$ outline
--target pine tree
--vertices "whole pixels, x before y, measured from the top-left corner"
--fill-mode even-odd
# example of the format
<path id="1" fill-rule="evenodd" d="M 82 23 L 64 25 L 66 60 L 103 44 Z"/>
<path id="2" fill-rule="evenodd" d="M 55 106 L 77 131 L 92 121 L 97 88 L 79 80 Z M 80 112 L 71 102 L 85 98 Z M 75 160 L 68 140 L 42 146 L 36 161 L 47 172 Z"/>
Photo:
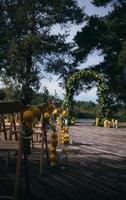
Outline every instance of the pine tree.
<path id="1" fill-rule="evenodd" d="M 85 58 L 86 59 L 88 55 L 96 50 L 99 50 L 101 55 L 103 55 L 104 59 L 103 62 L 96 66 L 95 65 L 95 69 L 105 74 L 105 75 L 108 80 L 110 91 L 118 96 L 118 98 L 126 102 L 126 92 L 125 94 L 126 83 L 126 33 L 125 35 L 126 29 L 126 1 L 124 0 L 93 0 L 95 1 L 91 1 L 97 6 L 106 6 L 108 2 L 112 4 L 112 10 L 107 16 L 103 17 L 93 16 L 89 17 L 88 23 L 86 25 L 82 30 L 82 31 L 77 34 L 75 38 L 76 44 L 77 42 L 78 48 L 75 52 L 75 56 L 78 62 L 80 61 L 83 62 Z"/>
<path id="2" fill-rule="evenodd" d="M 1 49 L 0 54 L 0 64 L 2 72 L 3 77 L 11 77 L 11 79 L 18 83 L 21 92 L 20 96 L 24 98 L 28 103 L 31 101 L 33 92 L 39 89 L 39 83 L 42 76 L 41 72 L 41 68 L 44 68 L 44 62 L 45 58 L 49 58 L 56 53 L 61 53 L 67 50 L 69 46 L 65 42 L 64 36 L 60 35 L 51 35 L 51 27 L 59 23 L 62 24 L 75 22 L 80 23 L 83 18 L 83 14 L 81 10 L 77 5 L 76 1 L 72 0 L 15 0 L 12 1 L 8 0 L 0 0 L 0 11 L 1 9 L 0 18 L 0 22 L 1 28 L 0 35 L 2 35 L 2 41 L 0 44 Z"/>

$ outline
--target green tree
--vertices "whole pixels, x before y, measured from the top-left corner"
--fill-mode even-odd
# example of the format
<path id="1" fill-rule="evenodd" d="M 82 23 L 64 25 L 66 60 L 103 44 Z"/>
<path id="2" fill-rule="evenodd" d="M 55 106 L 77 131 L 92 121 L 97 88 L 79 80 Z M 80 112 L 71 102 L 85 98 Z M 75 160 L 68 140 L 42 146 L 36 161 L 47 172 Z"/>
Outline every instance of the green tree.
<path id="1" fill-rule="evenodd" d="M 90 119 L 88 118 L 95 119 L 96 115 L 96 104 L 90 101 L 89 102 L 81 101 L 74 101 L 74 116 L 77 118 Z"/>
<path id="2" fill-rule="evenodd" d="M 75 38 L 76 44 L 77 42 L 78 47 L 75 52 L 75 56 L 77 60 L 83 62 L 85 58 L 87 58 L 87 54 L 94 52 L 96 49 L 100 51 L 100 54 L 104 56 L 104 61 L 95 67 L 98 71 L 104 73 L 106 77 L 108 80 L 108 86 L 111 92 L 115 94 L 120 99 L 126 102 L 126 95 L 125 91 L 126 85 L 126 56 L 125 58 L 126 52 L 126 14 L 125 9 L 126 11 L 126 2 L 125 0 L 119 1 L 121 0 L 93 0 L 95 1 L 91 1 L 97 6 L 106 6 L 108 2 L 109 3 L 113 6 L 111 11 L 107 16 L 103 17 L 93 16 L 89 17 L 88 23 L 86 25 L 82 30 L 81 32 L 78 32 Z"/>
<path id="3" fill-rule="evenodd" d="M 11 77 L 13 81 L 18 82 L 18 87 L 21 92 L 20 96 L 21 96 L 29 103 L 32 99 L 33 91 L 37 91 L 39 88 L 39 82 L 43 75 L 41 72 L 41 68 L 44 68 L 45 63 L 45 59 L 51 58 L 54 53 L 57 54 L 62 53 L 67 50 L 69 45 L 65 44 L 65 35 L 52 35 L 50 31 L 52 26 L 57 24 L 76 23 L 80 23 L 83 18 L 83 14 L 81 10 L 77 5 L 76 1 L 72 0 L 57 0 L 48 0 L 44 1 L 38 0 L 15 0 L 11 1 L 9 0 L 0 0 L 0 21 L 1 29 L 0 33 L 2 40 L 0 44 L 0 64 L 2 72 L 3 77 Z"/>
<path id="4" fill-rule="evenodd" d="M 66 92 L 66 85 L 69 78 L 72 74 L 78 71 L 77 66 L 77 65 L 73 56 L 72 55 L 72 51 L 73 45 L 69 45 L 69 47 L 66 52 L 64 52 L 61 56 L 60 54 L 58 60 L 56 56 L 53 60 L 52 62 L 52 59 L 47 62 L 46 69 L 49 73 L 52 73 L 58 76 L 58 78 L 60 81 L 59 86 L 65 89 Z"/>
<path id="5" fill-rule="evenodd" d="M 5 98 L 5 91 L 2 89 L 0 89 L 0 101 L 4 100 Z"/>

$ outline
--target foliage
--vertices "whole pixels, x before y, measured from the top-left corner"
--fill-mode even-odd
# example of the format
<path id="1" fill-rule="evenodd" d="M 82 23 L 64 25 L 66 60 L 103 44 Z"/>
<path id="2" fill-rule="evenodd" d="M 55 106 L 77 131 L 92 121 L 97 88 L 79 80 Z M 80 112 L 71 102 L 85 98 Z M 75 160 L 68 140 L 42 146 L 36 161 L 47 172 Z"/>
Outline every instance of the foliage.
<path id="1" fill-rule="evenodd" d="M 91 102 L 78 101 L 74 101 L 74 109 L 73 107 L 74 112 L 73 112 L 75 117 L 77 118 L 86 119 L 90 119 L 88 118 L 95 119 L 96 115 L 96 111 L 97 109 L 96 104 L 90 101 Z"/>
<path id="2" fill-rule="evenodd" d="M 21 92 L 20 94 L 28 103 L 32 100 L 33 93 L 39 89 L 39 82 L 43 75 L 41 75 L 41 68 L 44 68 L 44 61 L 46 57 L 47 59 L 54 54 L 58 54 L 62 53 L 67 50 L 69 45 L 65 44 L 65 35 L 51 35 L 50 31 L 51 27 L 59 23 L 61 24 L 70 23 L 80 23 L 83 18 L 83 14 L 77 4 L 74 0 L 55 1 L 51 0 L 44 1 L 36 0 L 26 0 L 22 1 L 16 0 L 12 1 L 8 0 L 5 1 L 3 0 L 0 3 L 0 24 L 1 26 L 0 35 L 2 39 L 0 42 L 0 66 L 2 73 L 3 77 L 10 77 L 14 82 L 18 83 L 18 87 Z"/>
<path id="3" fill-rule="evenodd" d="M 113 6 L 119 5 L 126 2 L 124 1 L 126 0 L 92 0 L 92 3 L 97 6 L 105 6 L 109 3 L 111 3 L 111 5 L 115 5 Z"/>
<path id="4" fill-rule="evenodd" d="M 2 89 L 0 89 L 0 101 L 4 100 L 5 98 L 5 91 Z"/>
<path id="5" fill-rule="evenodd" d="M 19 90 L 17 90 L 9 86 L 10 87 L 2 88 L 1 87 L 0 92 L 1 100 L 9 101 L 12 100 L 10 101 L 15 100 L 19 100 Z"/>
<path id="6" fill-rule="evenodd" d="M 112 113 L 111 114 L 112 110 L 111 108 L 114 103 L 113 95 L 109 94 L 109 90 L 108 86 L 107 81 L 102 74 L 100 74 L 97 72 L 93 70 L 87 69 L 83 69 L 85 70 L 80 70 L 80 71 L 75 73 L 69 78 L 66 89 L 66 95 L 64 100 L 64 104 L 67 108 L 68 107 L 70 115 L 73 115 L 73 97 L 74 95 L 77 91 L 79 84 L 80 80 L 83 80 L 84 83 L 89 81 L 89 85 L 92 81 L 95 81 L 97 86 L 98 91 L 97 92 L 99 98 L 98 101 L 98 114 L 97 114 L 99 118 L 105 118 L 109 119 L 111 117 Z"/>
<path id="7" fill-rule="evenodd" d="M 95 66 L 99 72 L 101 72 L 105 74 L 108 80 L 109 88 L 111 92 L 118 96 L 118 98 L 126 102 L 126 95 L 125 91 L 126 85 L 126 61 L 125 57 L 126 47 L 126 38 L 125 34 L 126 30 L 126 2 L 125 0 L 119 1 L 121 0 L 93 0 L 95 1 L 91 1 L 97 6 L 104 6 L 108 4 L 106 3 L 111 3 L 113 7 L 112 6 L 112 10 L 107 16 L 103 17 L 93 16 L 89 17 L 89 19 L 86 25 L 82 30 L 81 32 L 78 32 L 75 38 L 76 44 L 77 42 L 78 47 L 75 52 L 75 56 L 78 61 L 82 61 L 86 58 L 89 53 L 91 53 L 96 50 L 96 49 L 100 51 L 101 55 L 103 55 L 104 59 L 104 61 L 98 65 L 96 66 Z"/>
<path id="8" fill-rule="evenodd" d="M 40 92 L 34 93 L 31 103 L 31 105 L 40 105 L 46 102 L 55 102 L 60 105 L 62 105 L 62 101 L 59 97 L 51 95 L 50 94 L 47 88 L 45 87 L 44 87 L 42 92 Z"/>
<path id="9" fill-rule="evenodd" d="M 56 95 L 58 94 L 52 95 L 51 96 L 47 88 L 45 86 L 41 92 L 34 92 L 32 98 L 31 102 L 29 103 L 32 105 L 40 105 L 46 102 L 54 102 L 58 105 L 61 106 L 62 104 L 62 100 Z M 20 95 L 19 97 L 20 92 L 19 92 L 18 88 L 13 88 L 10 84 L 10 86 L 5 88 L 5 87 L 0 89 L 0 100 L 9 101 L 7 100 L 16 101 L 14 100 L 19 101 L 20 99 Z"/>

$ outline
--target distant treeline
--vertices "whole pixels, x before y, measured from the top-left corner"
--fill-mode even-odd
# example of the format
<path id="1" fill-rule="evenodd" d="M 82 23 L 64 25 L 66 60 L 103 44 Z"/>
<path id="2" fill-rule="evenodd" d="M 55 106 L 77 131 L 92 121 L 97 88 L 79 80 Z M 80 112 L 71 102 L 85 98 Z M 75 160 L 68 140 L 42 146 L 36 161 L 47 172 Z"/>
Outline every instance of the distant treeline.
<path id="1" fill-rule="evenodd" d="M 75 101 L 74 104 L 74 114 L 76 118 L 83 119 L 94 119 L 96 118 L 97 110 L 97 104 L 91 101 L 87 102 L 85 101 Z M 120 120 L 118 121 L 122 121 L 126 122 L 126 105 L 125 105 L 121 103 L 120 104 L 116 104 L 113 109 L 113 118 Z"/>
<path id="2" fill-rule="evenodd" d="M 84 119 L 94 119 L 96 118 L 97 110 L 97 104 L 91 101 L 85 102 L 87 101 L 74 101 L 73 110 L 73 116 L 74 114 L 75 118 Z M 57 102 L 61 107 L 63 100 L 60 99 L 56 93 L 54 96 L 50 95 L 48 90 L 45 86 L 45 88 L 43 88 L 43 92 L 39 93 L 34 93 L 34 95 L 30 98 L 32 99 L 31 104 L 34 105 L 39 105 L 42 103 L 43 103 L 48 100 L 49 101 L 53 101 Z M 119 104 L 114 105 L 112 109 L 113 109 L 113 118 L 117 118 L 119 121 L 123 121 L 126 122 L 126 105 L 122 103 L 117 103 Z M 19 92 L 17 91 L 15 91 L 11 88 L 1 88 L 0 91 L 0 100 L 19 100 L 18 97 Z"/>
<path id="3" fill-rule="evenodd" d="M 74 104 L 74 114 L 76 118 L 78 118 L 83 119 L 81 118 L 89 119 L 96 118 L 96 112 L 97 108 L 95 103 L 90 101 L 89 102 L 79 101 L 75 101 Z"/>

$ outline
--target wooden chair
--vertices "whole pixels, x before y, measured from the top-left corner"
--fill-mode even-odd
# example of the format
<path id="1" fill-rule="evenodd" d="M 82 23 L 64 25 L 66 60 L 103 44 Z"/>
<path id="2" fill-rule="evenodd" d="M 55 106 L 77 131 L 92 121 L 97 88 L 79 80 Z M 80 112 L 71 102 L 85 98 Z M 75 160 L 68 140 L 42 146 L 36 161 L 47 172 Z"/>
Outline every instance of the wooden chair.
<path id="1" fill-rule="evenodd" d="M 3 137 L 6 141 L 7 140 L 7 136 L 6 127 L 3 115 L 0 115 L 0 136 L 1 140 Z"/>
<path id="2" fill-rule="evenodd" d="M 44 142 L 45 144 L 44 140 L 44 136 L 41 124 L 40 126 L 35 126 L 33 129 L 32 144 L 32 149 L 34 150 L 36 148 L 40 151 L 38 152 L 39 156 L 40 164 L 39 170 L 39 172 L 41 175 L 43 170 L 44 156 Z M 36 159 L 34 158 L 33 157 L 32 155 L 32 158 L 33 159 Z"/>
<path id="3" fill-rule="evenodd" d="M 35 128 L 33 128 L 33 133 L 32 146 L 34 149 L 35 145 L 39 145 L 38 146 L 40 150 L 40 161 L 39 172 L 41 175 L 43 171 L 44 161 L 44 154 L 46 154 L 47 167 L 48 165 L 49 167 L 49 160 L 48 149 L 47 132 L 46 125 L 45 121 L 43 117 L 41 117 L 41 119 L 40 123 L 35 126 Z"/>
<path id="4" fill-rule="evenodd" d="M 115 120 L 113 124 L 113 128 L 118 128 L 118 120 Z"/>
<path id="5" fill-rule="evenodd" d="M 7 136 L 6 129 L 1 130 L 3 131 L 5 131 L 5 138 L 1 140 L 0 141 L 0 151 L 5 152 L 13 152 L 13 151 L 17 152 L 16 172 L 14 184 L 14 192 L 13 194 L 8 196 L 6 195 L 1 195 L 0 193 L 0 199 L 13 199 L 17 200 L 18 199 L 19 185 L 20 174 L 21 164 L 21 157 L 22 153 L 21 142 L 21 125 L 20 127 L 18 139 L 17 141 L 11 140 L 7 138 Z M 8 113 L 21 112 L 22 109 L 24 109 L 24 105 L 21 104 L 17 102 L 0 102 L 0 114 L 2 114 L 2 123 L 3 121 L 3 115 Z M 0 131 L 1 129 L 1 127 L 0 126 Z M 5 125 L 4 122 L 3 124 Z"/>
<path id="6" fill-rule="evenodd" d="M 34 128 L 33 126 L 33 131 L 32 142 L 32 146 L 33 148 L 36 147 L 40 148 L 41 144 L 42 136 L 42 128 L 41 123 L 37 124 L 36 124 Z"/>

